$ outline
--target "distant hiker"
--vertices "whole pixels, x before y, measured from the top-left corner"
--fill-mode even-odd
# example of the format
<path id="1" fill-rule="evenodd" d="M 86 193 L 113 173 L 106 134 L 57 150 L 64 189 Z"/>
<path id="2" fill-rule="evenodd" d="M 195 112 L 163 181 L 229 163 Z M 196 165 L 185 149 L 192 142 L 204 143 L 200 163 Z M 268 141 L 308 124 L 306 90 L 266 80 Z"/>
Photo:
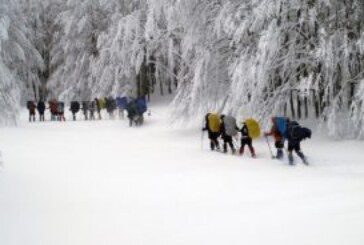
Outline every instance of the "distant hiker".
<path id="1" fill-rule="evenodd" d="M 127 98 L 125 97 L 118 97 L 117 99 L 116 97 L 116 102 L 118 110 L 118 115 L 120 119 L 124 119 L 124 111 L 127 104 Z"/>
<path id="2" fill-rule="evenodd" d="M 114 99 L 110 96 L 109 98 L 105 98 L 106 107 L 107 113 L 108 111 L 109 117 L 110 119 L 114 119 L 114 111 L 116 108 L 116 103 Z"/>
<path id="3" fill-rule="evenodd" d="M 89 106 L 89 102 L 87 101 L 83 101 L 82 103 L 82 107 L 81 109 L 83 112 L 85 120 L 88 120 L 88 114 Z"/>
<path id="4" fill-rule="evenodd" d="M 64 102 L 60 101 L 58 101 L 57 104 L 57 111 L 58 121 L 65 121 L 64 112 Z"/>
<path id="5" fill-rule="evenodd" d="M 51 114 L 51 121 L 55 121 L 56 120 L 57 112 L 57 101 L 55 99 L 51 99 L 49 102 L 49 107 Z"/>
<path id="6" fill-rule="evenodd" d="M 236 119 L 233 117 L 229 116 L 221 115 L 220 120 L 221 118 L 221 138 L 222 138 L 224 142 L 223 147 L 224 153 L 227 153 L 227 145 L 229 145 L 233 155 L 234 153 L 235 155 L 236 150 L 233 143 L 233 137 L 237 135 L 239 129 L 237 128 L 236 123 Z"/>
<path id="7" fill-rule="evenodd" d="M 27 108 L 29 111 L 29 122 L 33 121 L 34 123 L 35 121 L 35 116 L 36 110 L 36 106 L 34 101 L 28 101 L 27 104 Z"/>
<path id="8" fill-rule="evenodd" d="M 90 120 L 95 120 L 95 112 L 97 108 L 96 107 L 96 103 L 95 101 L 91 101 L 89 105 L 90 116 Z"/>
<path id="9" fill-rule="evenodd" d="M 135 99 L 133 99 L 127 104 L 126 109 L 128 114 L 127 116 L 129 120 L 129 125 L 131 128 L 134 121 L 137 127 L 138 124 L 138 118 L 139 116 L 137 104 Z"/>
<path id="10" fill-rule="evenodd" d="M 101 114 L 101 109 L 102 109 L 100 100 L 97 98 L 94 99 L 96 105 L 96 109 L 98 114 L 99 121 L 100 120 L 102 119 Z"/>
<path id="11" fill-rule="evenodd" d="M 40 100 L 37 105 L 37 109 L 39 114 L 39 120 L 41 121 L 45 121 L 44 115 L 46 107 L 44 102 Z"/>
<path id="12" fill-rule="evenodd" d="M 287 129 L 288 149 L 288 154 L 289 164 L 292 165 L 294 164 L 294 160 L 292 152 L 295 151 L 297 155 L 301 158 L 304 164 L 308 165 L 307 159 L 306 158 L 301 150 L 300 142 L 305 139 L 307 138 L 311 138 L 311 130 L 307 128 L 302 127 L 295 121 L 289 121 L 287 125 Z"/>
<path id="13" fill-rule="evenodd" d="M 76 114 L 79 112 L 80 108 L 80 103 L 77 101 L 72 101 L 71 104 L 70 109 L 71 113 L 72 111 L 73 121 L 76 121 Z"/>
<path id="14" fill-rule="evenodd" d="M 243 126 L 240 131 L 241 133 L 241 146 L 239 151 L 240 155 L 243 155 L 244 153 L 245 144 L 246 146 L 247 144 L 251 153 L 251 155 L 254 159 L 256 157 L 255 150 L 252 144 L 252 139 L 249 134 L 249 129 L 245 121 L 243 124 Z"/>
<path id="15" fill-rule="evenodd" d="M 277 150 L 276 158 L 279 159 L 283 158 L 284 154 L 283 151 L 286 131 L 286 127 L 288 119 L 289 118 L 279 117 L 271 117 L 272 125 L 270 132 L 267 132 L 263 135 L 267 136 L 265 137 L 270 136 L 274 137 L 275 142 L 275 146 Z"/>
<path id="16" fill-rule="evenodd" d="M 218 143 L 218 138 L 220 135 L 221 123 L 220 116 L 219 118 L 218 114 L 212 113 L 207 113 L 205 117 L 205 126 L 201 129 L 204 131 L 208 131 L 208 137 L 210 140 L 210 148 L 212 151 L 216 149 L 219 150 L 220 150 L 219 141 Z"/>

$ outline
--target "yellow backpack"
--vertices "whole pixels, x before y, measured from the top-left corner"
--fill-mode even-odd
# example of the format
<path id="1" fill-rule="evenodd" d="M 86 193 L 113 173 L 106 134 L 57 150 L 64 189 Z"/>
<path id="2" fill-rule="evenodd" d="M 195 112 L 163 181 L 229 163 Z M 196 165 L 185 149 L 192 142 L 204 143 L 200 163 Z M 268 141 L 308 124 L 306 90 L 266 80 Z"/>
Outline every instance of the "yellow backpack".
<path id="1" fill-rule="evenodd" d="M 210 113 L 208 116 L 208 125 L 211 132 L 216 133 L 220 132 L 220 128 L 221 124 L 220 117 L 219 118 L 218 114 L 214 113 Z"/>
<path id="2" fill-rule="evenodd" d="M 100 98 L 99 101 L 101 109 L 105 109 L 106 107 L 106 103 L 105 98 Z"/>
<path id="3" fill-rule="evenodd" d="M 259 138 L 261 136 L 261 132 L 259 124 L 257 121 L 251 118 L 246 120 L 245 119 L 245 124 L 247 125 L 249 136 L 250 137 L 253 139 Z"/>

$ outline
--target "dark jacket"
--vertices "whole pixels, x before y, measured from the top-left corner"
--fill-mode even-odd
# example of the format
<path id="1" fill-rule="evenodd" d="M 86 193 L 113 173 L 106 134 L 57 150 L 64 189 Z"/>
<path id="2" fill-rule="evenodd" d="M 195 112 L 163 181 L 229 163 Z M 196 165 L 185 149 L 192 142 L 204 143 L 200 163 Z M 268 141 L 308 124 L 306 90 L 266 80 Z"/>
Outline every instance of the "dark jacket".
<path id="1" fill-rule="evenodd" d="M 250 138 L 249 135 L 249 133 L 247 125 L 244 123 L 242 128 L 240 130 L 242 139 L 243 138 Z"/>
<path id="2" fill-rule="evenodd" d="M 77 101 L 73 101 L 72 103 L 71 101 L 71 105 L 70 109 L 73 114 L 77 113 L 78 111 L 79 113 L 80 107 L 80 103 Z"/>
<path id="3" fill-rule="evenodd" d="M 39 113 L 40 114 L 44 114 L 46 107 L 44 102 L 43 101 L 39 101 L 37 105 L 37 109 Z"/>

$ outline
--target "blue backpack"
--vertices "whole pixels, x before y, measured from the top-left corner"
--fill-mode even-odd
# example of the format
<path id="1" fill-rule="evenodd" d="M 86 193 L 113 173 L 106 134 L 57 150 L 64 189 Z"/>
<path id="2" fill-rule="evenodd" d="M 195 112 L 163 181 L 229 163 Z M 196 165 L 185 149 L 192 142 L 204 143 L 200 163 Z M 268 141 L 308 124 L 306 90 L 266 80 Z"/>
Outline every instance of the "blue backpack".
<path id="1" fill-rule="evenodd" d="M 279 134 L 283 137 L 287 137 L 287 122 L 288 118 L 284 117 L 275 117 L 275 124 L 279 132 Z"/>
<path id="2" fill-rule="evenodd" d="M 117 97 L 116 99 L 116 103 L 119 108 L 125 108 L 127 106 L 128 102 L 127 98 L 125 97 Z"/>
<path id="3" fill-rule="evenodd" d="M 145 113 L 147 110 L 147 103 L 146 98 L 147 97 L 143 96 L 138 98 L 137 97 L 136 102 L 138 110 L 138 113 L 141 114 Z"/>

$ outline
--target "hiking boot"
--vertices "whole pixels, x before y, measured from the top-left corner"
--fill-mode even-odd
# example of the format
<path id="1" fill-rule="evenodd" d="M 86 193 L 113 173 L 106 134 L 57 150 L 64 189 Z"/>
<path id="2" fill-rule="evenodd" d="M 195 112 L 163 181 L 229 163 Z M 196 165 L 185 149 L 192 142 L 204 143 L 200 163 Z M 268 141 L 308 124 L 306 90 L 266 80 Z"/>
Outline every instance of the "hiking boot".
<path id="1" fill-rule="evenodd" d="M 213 152 L 215 149 L 215 144 L 212 142 L 210 142 L 210 148 Z"/>
<path id="2" fill-rule="evenodd" d="M 283 153 L 282 149 L 278 149 L 277 151 L 277 155 L 276 158 L 278 159 L 282 159 L 283 157 Z"/>
<path id="3" fill-rule="evenodd" d="M 241 147 L 239 150 L 239 154 L 242 155 L 243 155 L 244 152 L 244 148 Z"/>
<path id="4" fill-rule="evenodd" d="M 308 166 L 309 165 L 307 160 L 305 159 L 303 159 L 303 163 Z"/>
<path id="5" fill-rule="evenodd" d="M 294 165 L 294 159 L 292 153 L 289 153 L 288 157 L 289 161 L 289 165 Z"/>
<path id="6" fill-rule="evenodd" d="M 255 158 L 256 156 L 255 151 L 253 147 L 251 147 L 250 150 L 252 158 Z"/>

